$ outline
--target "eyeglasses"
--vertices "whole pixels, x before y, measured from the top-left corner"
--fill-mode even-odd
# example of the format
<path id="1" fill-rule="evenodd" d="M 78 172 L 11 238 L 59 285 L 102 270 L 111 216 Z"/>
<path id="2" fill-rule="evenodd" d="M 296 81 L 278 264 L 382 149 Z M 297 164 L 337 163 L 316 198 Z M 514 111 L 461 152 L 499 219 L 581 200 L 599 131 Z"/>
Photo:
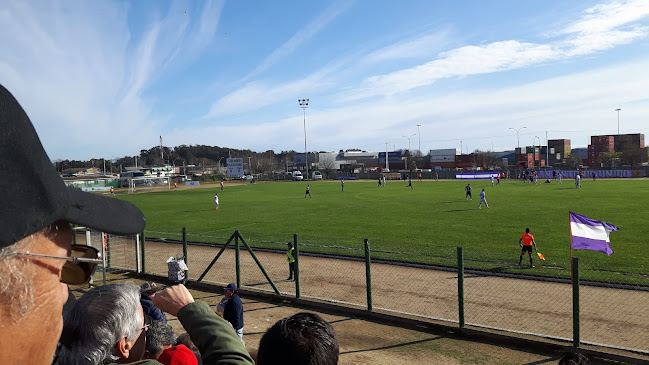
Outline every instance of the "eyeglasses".
<path id="1" fill-rule="evenodd" d="M 79 285 L 87 283 L 93 275 L 97 265 L 104 262 L 99 257 L 99 251 L 93 247 L 82 245 L 71 245 L 70 257 L 66 257 L 38 254 L 34 254 L 29 252 L 19 253 L 15 253 L 15 255 L 33 257 L 48 258 L 66 260 L 60 274 L 60 282 L 72 285 Z"/>

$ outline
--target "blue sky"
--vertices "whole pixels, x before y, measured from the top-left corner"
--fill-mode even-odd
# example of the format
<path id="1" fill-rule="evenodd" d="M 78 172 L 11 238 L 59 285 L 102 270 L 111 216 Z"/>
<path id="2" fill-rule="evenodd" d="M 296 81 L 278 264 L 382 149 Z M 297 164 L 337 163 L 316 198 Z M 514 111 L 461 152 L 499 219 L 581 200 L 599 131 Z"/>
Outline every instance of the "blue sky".
<path id="1" fill-rule="evenodd" d="M 620 133 L 649 133 L 649 0 L 611 1 L 409 1 L 403 2 L 362 0 L 321 2 L 287 1 L 4 1 L 0 2 L 0 82 L 14 94 L 28 112 L 51 159 L 112 158 L 136 154 L 157 144 L 161 135 L 166 146 L 204 144 L 261 151 L 304 150 L 303 114 L 297 99 L 310 98 L 306 116 L 308 150 L 329 151 L 353 148 L 375 151 L 409 148 L 427 150 L 441 148 L 499 150 L 516 148 L 518 127 L 521 145 L 545 144 L 546 132 L 550 139 L 570 138 L 574 147 L 586 147 L 590 135 L 617 133 L 617 107 L 620 111 Z"/>

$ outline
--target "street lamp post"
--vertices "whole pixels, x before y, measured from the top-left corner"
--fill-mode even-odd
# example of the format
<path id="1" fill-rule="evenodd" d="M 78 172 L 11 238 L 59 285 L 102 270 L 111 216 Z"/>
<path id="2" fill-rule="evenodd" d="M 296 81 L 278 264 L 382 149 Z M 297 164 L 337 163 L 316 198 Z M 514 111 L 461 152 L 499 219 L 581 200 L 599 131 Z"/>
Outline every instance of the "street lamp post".
<path id="1" fill-rule="evenodd" d="M 536 149 L 533 143 L 533 152 L 534 156 L 533 163 L 533 169 L 534 167 L 536 156 Z M 540 148 L 540 138 L 537 136 L 536 135 L 534 140 L 535 142 L 537 138 L 539 141 L 539 150 Z M 540 157 L 539 159 L 539 171 L 541 167 L 540 161 Z"/>
<path id="2" fill-rule="evenodd" d="M 619 129 L 619 113 L 621 109 L 619 108 L 615 109 L 616 113 L 617 112 L 618 132 L 617 134 L 619 135 L 620 134 Z"/>
<path id="3" fill-rule="evenodd" d="M 519 135 L 519 131 L 526 128 L 525 126 L 522 127 L 517 129 L 513 128 L 508 128 L 515 131 L 517 136 L 517 146 L 520 150 L 520 142 Z"/>
<path id="4" fill-rule="evenodd" d="M 420 154 L 421 152 L 421 145 L 420 130 L 421 124 L 417 124 L 418 132 L 418 136 L 419 142 L 418 147 Z"/>
<path id="5" fill-rule="evenodd" d="M 404 135 L 403 137 L 408 139 L 409 143 L 408 151 L 410 151 L 410 145 L 411 147 L 410 141 L 411 143 L 411 137 L 415 136 L 417 134 L 413 134 L 409 136 Z"/>
<path id="6" fill-rule="evenodd" d="M 305 179 L 309 180 L 308 179 L 308 162 L 307 145 L 306 124 L 306 108 L 308 107 L 309 99 L 298 99 L 298 102 L 300 106 L 303 110 L 304 124 L 304 130 L 305 152 L 305 158 L 306 174 Z"/>

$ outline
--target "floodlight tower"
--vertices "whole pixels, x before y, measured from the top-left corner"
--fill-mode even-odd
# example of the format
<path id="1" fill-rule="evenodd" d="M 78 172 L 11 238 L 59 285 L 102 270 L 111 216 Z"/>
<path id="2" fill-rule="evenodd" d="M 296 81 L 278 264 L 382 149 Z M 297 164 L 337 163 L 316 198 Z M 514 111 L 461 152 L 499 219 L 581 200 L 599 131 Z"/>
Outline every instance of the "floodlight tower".
<path id="1" fill-rule="evenodd" d="M 304 122 L 303 120 L 304 126 L 304 130 L 305 158 L 306 174 L 305 179 L 309 180 L 308 179 L 308 163 L 307 144 L 306 123 L 306 108 L 308 108 L 309 99 L 298 99 L 298 102 L 300 106 L 303 110 Z"/>

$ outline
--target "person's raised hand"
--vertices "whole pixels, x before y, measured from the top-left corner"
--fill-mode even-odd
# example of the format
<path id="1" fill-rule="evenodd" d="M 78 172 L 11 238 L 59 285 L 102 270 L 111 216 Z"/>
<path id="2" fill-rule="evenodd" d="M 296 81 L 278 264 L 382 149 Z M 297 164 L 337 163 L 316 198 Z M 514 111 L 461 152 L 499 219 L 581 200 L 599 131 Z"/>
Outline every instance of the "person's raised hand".
<path id="1" fill-rule="evenodd" d="M 169 287 L 157 293 L 150 298 L 154 301 L 154 305 L 163 311 L 172 315 L 177 316 L 179 310 L 188 304 L 193 303 L 194 299 L 190 292 L 188 290 L 183 284 L 173 286 Z"/>

